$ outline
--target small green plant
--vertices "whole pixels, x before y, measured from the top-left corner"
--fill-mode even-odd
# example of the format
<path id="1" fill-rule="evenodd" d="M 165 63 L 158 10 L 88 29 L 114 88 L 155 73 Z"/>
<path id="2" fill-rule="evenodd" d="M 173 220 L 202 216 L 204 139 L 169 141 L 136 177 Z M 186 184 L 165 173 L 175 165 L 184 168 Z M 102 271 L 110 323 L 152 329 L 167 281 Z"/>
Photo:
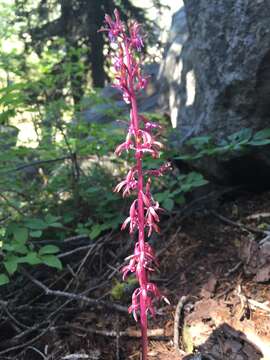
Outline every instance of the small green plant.
<path id="1" fill-rule="evenodd" d="M 265 146 L 270 144 L 270 128 L 266 128 L 257 132 L 253 133 L 250 128 L 244 128 L 237 132 L 234 133 L 218 143 L 214 142 L 213 138 L 210 136 L 206 136 L 194 137 L 186 142 L 183 146 L 187 149 L 185 154 L 178 156 L 174 156 L 174 160 L 180 160 L 191 161 L 200 159 L 200 158 L 212 156 L 218 157 L 222 156 L 222 159 L 226 159 L 226 156 L 231 155 L 232 153 L 237 155 L 249 151 L 251 147 L 258 146 Z"/>
<path id="2" fill-rule="evenodd" d="M 62 264 L 56 255 L 59 251 L 58 247 L 54 245 L 47 245 L 41 246 L 35 243 L 35 239 L 41 238 L 43 232 L 51 227 L 56 228 L 62 227 L 62 224 L 58 222 L 58 218 L 49 215 L 44 218 L 46 219 L 33 218 L 29 218 L 20 223 L 11 222 L 6 228 L 1 228 L 0 237 L 2 264 L 2 272 L 0 275 L 0 285 L 3 285 L 9 282 L 9 276 L 11 276 L 18 270 L 20 264 L 36 265 L 43 264 L 58 269 L 62 270 Z"/>
<path id="3" fill-rule="evenodd" d="M 197 172 L 190 172 L 186 174 L 178 174 L 173 177 L 169 174 L 164 176 L 164 178 L 161 183 L 161 187 L 158 188 L 155 197 L 160 204 L 164 208 L 168 211 L 172 211 L 175 206 L 179 206 L 184 205 L 186 201 L 185 194 L 191 192 L 196 188 L 206 185 L 208 182 L 203 176 L 203 175 Z"/>

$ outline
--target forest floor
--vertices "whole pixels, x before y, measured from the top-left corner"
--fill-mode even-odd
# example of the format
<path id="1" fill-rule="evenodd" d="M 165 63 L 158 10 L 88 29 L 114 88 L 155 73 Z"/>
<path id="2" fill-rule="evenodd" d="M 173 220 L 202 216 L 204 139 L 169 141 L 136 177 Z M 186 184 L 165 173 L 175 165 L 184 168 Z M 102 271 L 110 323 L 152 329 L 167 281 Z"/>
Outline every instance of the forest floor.
<path id="1" fill-rule="evenodd" d="M 168 230 L 158 239 L 157 250 L 160 264 L 159 273 L 154 277 L 161 291 L 169 298 L 171 305 L 157 304 L 158 313 L 155 319 L 149 319 L 149 360 L 172 360 L 176 359 L 183 360 L 253 360 L 270 360 L 270 243 L 267 238 L 270 227 L 270 193 L 254 194 L 244 192 L 225 200 L 221 197 L 213 203 L 200 203 L 188 213 L 177 214 L 163 224 Z M 57 319 L 51 327 L 51 333 L 41 332 L 36 341 L 29 341 L 29 347 L 16 346 L 21 352 L 5 352 L 3 344 L 9 343 L 2 331 L 0 342 L 0 359 L 55 360 L 103 359 L 108 360 L 136 360 L 140 358 L 139 328 L 132 317 L 120 312 L 104 308 L 102 303 L 98 306 L 83 307 L 83 302 L 72 302 L 69 298 L 69 308 L 65 302 L 60 303 L 65 310 L 62 314 L 58 302 Z M 106 287 L 98 286 L 90 296 L 112 304 L 117 303 L 110 296 L 111 283 L 106 282 Z M 79 280 L 87 283 L 89 277 L 95 277 L 93 273 L 86 273 L 91 268 L 86 266 Z M 46 297 L 42 296 L 42 303 L 49 308 L 54 301 L 53 293 L 47 306 Z M 119 304 L 128 306 L 129 300 L 124 304 L 122 300 Z M 178 315 L 174 314 L 178 303 Z M 110 277 L 117 272 L 110 266 L 113 272 Z"/>

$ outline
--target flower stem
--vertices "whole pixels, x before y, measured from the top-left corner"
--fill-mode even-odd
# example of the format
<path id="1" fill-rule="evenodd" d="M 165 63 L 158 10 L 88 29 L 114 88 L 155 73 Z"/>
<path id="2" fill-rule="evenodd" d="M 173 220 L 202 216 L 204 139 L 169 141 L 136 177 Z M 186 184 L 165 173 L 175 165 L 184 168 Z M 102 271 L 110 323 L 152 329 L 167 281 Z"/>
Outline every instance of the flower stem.
<path id="1" fill-rule="evenodd" d="M 142 195 L 144 187 L 142 165 L 142 153 L 140 152 L 141 144 L 139 133 L 140 126 L 139 121 L 137 104 L 137 100 L 134 92 L 134 88 L 133 81 L 131 75 L 131 69 L 130 56 L 127 46 L 126 51 L 127 61 L 129 73 L 129 79 L 131 103 L 131 107 L 132 121 L 134 129 L 136 141 L 137 166 L 138 178 L 137 196 L 138 200 L 138 238 L 140 253 L 139 263 L 140 273 L 139 282 L 141 291 L 140 296 L 140 316 L 142 339 L 142 360 L 147 360 L 147 350 L 148 346 L 147 329 L 147 311 L 145 301 L 147 294 L 146 286 L 148 282 L 147 274 L 146 270 L 144 266 L 145 261 L 144 257 L 145 251 L 145 243 L 144 220 L 144 208 L 143 199 Z"/>

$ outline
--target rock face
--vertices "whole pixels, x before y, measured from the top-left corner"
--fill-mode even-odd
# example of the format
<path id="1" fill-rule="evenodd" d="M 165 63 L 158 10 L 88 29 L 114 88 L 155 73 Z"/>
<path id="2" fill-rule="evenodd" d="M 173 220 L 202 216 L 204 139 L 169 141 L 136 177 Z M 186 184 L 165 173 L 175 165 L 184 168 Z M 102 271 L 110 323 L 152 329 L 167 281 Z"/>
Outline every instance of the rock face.
<path id="1" fill-rule="evenodd" d="M 270 127 L 270 29 L 269 25 L 270 9 L 270 2 L 266 0 L 228 0 L 224 1 L 214 0 L 185 0 L 185 7 L 175 14 L 172 23 L 172 28 L 160 74 L 164 95 L 162 102 L 169 107 L 173 125 L 176 129 L 175 134 L 180 143 L 184 140 L 193 136 L 211 135 L 218 141 L 244 128 L 251 128 L 254 132 L 264 128 Z M 230 175 L 230 163 L 223 164 L 213 160 L 198 164 L 210 175 L 231 182 Z M 263 166 L 270 167 L 270 162 L 265 155 L 265 148 L 263 157 L 256 148 L 256 155 L 252 154 L 252 158 L 261 162 Z"/>

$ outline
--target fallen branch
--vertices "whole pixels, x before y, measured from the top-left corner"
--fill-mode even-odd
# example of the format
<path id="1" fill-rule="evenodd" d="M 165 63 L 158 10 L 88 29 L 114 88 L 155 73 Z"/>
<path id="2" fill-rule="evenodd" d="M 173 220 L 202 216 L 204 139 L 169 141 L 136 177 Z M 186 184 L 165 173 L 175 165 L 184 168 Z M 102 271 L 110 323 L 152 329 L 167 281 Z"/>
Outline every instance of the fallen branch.
<path id="1" fill-rule="evenodd" d="M 24 169 L 27 168 L 44 164 L 57 162 L 62 161 L 68 159 L 70 159 L 70 156 L 63 156 L 65 157 L 55 158 L 56 159 L 40 160 L 36 161 L 26 164 L 21 165 L 15 168 L 8 170 L 0 171 L 0 173 L 11 173 L 19 171 Z"/>
<path id="2" fill-rule="evenodd" d="M 226 272 L 225 275 L 227 277 L 229 276 L 238 270 L 243 264 L 243 262 L 241 261 L 239 262 L 233 267 Z"/>
<path id="3" fill-rule="evenodd" d="M 265 231 L 257 229 L 254 228 L 243 224 L 239 222 L 236 222 L 230 219 L 229 219 L 213 210 L 210 213 L 220 220 L 225 223 L 249 232 L 259 235 L 262 235 L 269 234 L 265 232 Z"/>
<path id="4" fill-rule="evenodd" d="M 24 269 L 20 271 L 30 280 L 36 285 L 44 291 L 46 295 L 49 295 L 66 298 L 79 301 L 83 301 L 97 307 L 100 306 L 104 307 L 111 310 L 115 310 L 119 312 L 127 314 L 127 308 L 123 306 L 116 304 L 112 302 L 109 302 L 102 300 L 93 299 L 83 295 L 71 293 L 63 291 L 57 290 L 52 290 L 31 275 Z"/>
<path id="5" fill-rule="evenodd" d="M 16 351 L 25 347 L 32 345 L 34 343 L 47 332 L 50 330 L 51 326 L 50 324 L 49 326 L 36 336 L 28 341 L 22 344 L 21 344 L 14 346 L 11 347 L 4 350 L 0 351 L 0 355 L 2 355 L 16 350 Z"/>
<path id="6" fill-rule="evenodd" d="M 253 310 L 254 308 L 258 308 L 262 310 L 270 313 L 270 307 L 268 306 L 267 305 L 268 302 L 264 303 L 261 303 L 255 300 L 251 299 L 247 299 L 248 302 L 251 308 L 252 306 Z"/>
<path id="7" fill-rule="evenodd" d="M 59 254 L 58 257 L 61 258 L 69 256 L 74 254 L 75 253 L 85 250 L 87 250 L 92 248 L 96 245 L 93 244 L 89 244 L 91 245 L 86 245 L 79 247 L 76 248 L 72 250 L 68 251 L 64 253 Z"/>
<path id="8" fill-rule="evenodd" d="M 182 296 L 178 302 L 178 303 L 176 307 L 174 319 L 174 337 L 173 342 L 175 350 L 179 352 L 182 356 L 183 354 L 182 350 L 179 347 L 179 333 L 180 323 L 182 312 L 186 303 L 190 300 L 190 296 Z"/>
<path id="9" fill-rule="evenodd" d="M 106 337 L 111 337 L 115 338 L 119 337 L 140 338 L 141 338 L 141 332 L 138 330 L 132 329 L 128 329 L 125 331 L 103 330 L 95 329 L 97 328 L 87 326 L 87 328 L 80 326 L 69 324 L 65 325 L 60 325 L 52 328 L 56 330 L 61 329 L 71 329 L 81 331 L 88 333 L 92 333 Z M 158 339 L 167 339 L 171 337 L 167 335 L 165 335 L 165 330 L 161 328 L 157 328 L 159 329 L 148 329 L 148 338 L 157 340 Z"/>
<path id="10" fill-rule="evenodd" d="M 89 235 L 75 235 L 77 236 L 72 236 L 65 239 L 62 241 L 65 242 L 76 241 L 83 240 L 87 240 L 91 239 L 89 237 Z"/>

